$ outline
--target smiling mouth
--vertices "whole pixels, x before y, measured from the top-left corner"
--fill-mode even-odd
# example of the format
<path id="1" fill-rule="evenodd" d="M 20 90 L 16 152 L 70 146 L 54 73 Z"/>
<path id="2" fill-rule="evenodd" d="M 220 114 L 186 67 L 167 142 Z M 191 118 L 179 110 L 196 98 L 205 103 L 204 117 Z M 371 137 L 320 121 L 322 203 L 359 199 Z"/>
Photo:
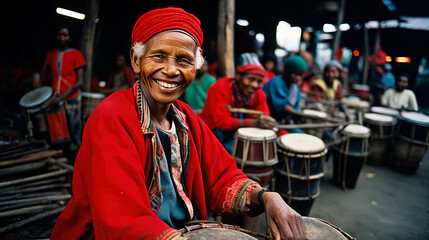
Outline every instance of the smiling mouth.
<path id="1" fill-rule="evenodd" d="M 178 87 L 180 85 L 177 83 L 170 83 L 165 81 L 159 80 L 155 80 L 156 83 L 162 87 L 168 89 L 173 89 Z"/>

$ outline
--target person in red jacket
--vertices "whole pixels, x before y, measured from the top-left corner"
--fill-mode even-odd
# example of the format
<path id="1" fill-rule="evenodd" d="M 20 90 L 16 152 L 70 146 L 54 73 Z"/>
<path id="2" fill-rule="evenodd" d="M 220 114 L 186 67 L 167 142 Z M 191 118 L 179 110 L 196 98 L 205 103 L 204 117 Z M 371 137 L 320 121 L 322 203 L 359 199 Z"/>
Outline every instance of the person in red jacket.
<path id="1" fill-rule="evenodd" d="M 207 124 L 230 154 L 232 149 L 234 134 L 239 127 L 257 127 L 271 129 L 276 126 L 275 120 L 270 116 L 270 112 L 267 103 L 265 94 L 261 87 L 266 72 L 264 68 L 258 60 L 258 56 L 254 53 L 244 53 L 240 55 L 239 63 L 236 69 L 236 77 L 227 77 L 220 79 L 208 89 L 206 102 L 202 111 L 199 115 Z M 241 108 L 259 111 L 265 113 L 256 117 L 252 115 L 239 113 L 231 113 L 228 108 Z"/>
<path id="2" fill-rule="evenodd" d="M 51 235 L 52 239 L 186 239 L 178 229 L 191 220 L 208 219 L 208 210 L 221 214 L 245 214 L 258 207 L 265 209 L 268 226 L 277 240 L 281 237 L 303 239 L 305 235 L 301 217 L 285 203 L 279 194 L 274 192 L 266 192 L 255 182 L 248 179 L 236 165 L 234 159 L 227 153 L 207 126 L 193 111 L 190 107 L 178 99 L 194 79 L 197 71 L 203 64 L 202 51 L 203 36 L 198 18 L 182 9 L 169 7 L 150 11 L 141 16 L 135 24 L 132 33 L 131 63 L 134 72 L 139 75 L 139 80 L 130 89 L 114 92 L 101 102 L 90 116 L 84 129 L 83 142 L 76 159 L 73 177 L 73 195 L 58 219 Z"/>

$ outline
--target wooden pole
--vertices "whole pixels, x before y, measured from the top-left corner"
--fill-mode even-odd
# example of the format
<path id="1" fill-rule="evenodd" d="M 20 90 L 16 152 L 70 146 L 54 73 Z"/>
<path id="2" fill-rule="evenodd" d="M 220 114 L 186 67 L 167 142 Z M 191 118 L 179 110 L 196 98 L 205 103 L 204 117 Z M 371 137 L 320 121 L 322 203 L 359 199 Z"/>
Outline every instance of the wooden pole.
<path id="1" fill-rule="evenodd" d="M 341 33 L 340 26 L 343 22 L 344 21 L 345 5 L 345 0 L 339 0 L 339 8 L 337 16 L 337 29 L 333 44 L 333 52 L 331 60 L 336 58 L 337 51 L 339 47 L 341 37 Z M 338 60 L 340 60 L 339 58 Z"/>
<path id="2" fill-rule="evenodd" d="M 368 30 L 365 24 L 364 25 L 363 27 L 364 31 L 364 55 L 363 53 L 364 61 L 364 66 L 362 80 L 362 84 L 367 84 L 369 67 L 369 41 Z"/>
<path id="3" fill-rule="evenodd" d="M 97 15 L 98 17 L 99 4 L 98 0 L 89 0 L 88 2 L 87 13 L 86 13 L 82 31 L 81 40 L 81 49 L 82 53 L 85 58 L 86 62 L 86 69 L 84 75 L 84 82 L 82 88 L 83 91 L 89 91 L 91 83 L 92 75 L 93 60 L 94 56 L 93 52 L 96 27 Z"/>
<path id="4" fill-rule="evenodd" d="M 234 51 L 234 30 L 235 8 L 235 0 L 219 0 L 218 23 L 218 35 L 217 40 L 218 58 L 219 78 L 226 77 L 231 77 L 235 76 Z"/>

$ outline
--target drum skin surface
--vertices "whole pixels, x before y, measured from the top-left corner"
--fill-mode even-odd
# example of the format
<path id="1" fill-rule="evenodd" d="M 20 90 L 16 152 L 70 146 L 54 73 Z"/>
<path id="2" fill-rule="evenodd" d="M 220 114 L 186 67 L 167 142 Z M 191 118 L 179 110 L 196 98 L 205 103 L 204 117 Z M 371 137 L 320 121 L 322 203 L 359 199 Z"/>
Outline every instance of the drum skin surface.
<path id="1" fill-rule="evenodd" d="M 328 240 L 340 240 L 355 239 L 350 236 L 344 232 L 331 226 L 323 221 L 313 218 L 307 217 L 303 217 L 304 225 L 307 239 L 310 240 L 320 240 L 324 239 Z"/>
<path id="2" fill-rule="evenodd" d="M 52 88 L 47 86 L 42 86 L 44 87 L 39 87 L 27 93 L 20 99 L 19 103 L 22 107 L 27 108 L 32 108 L 39 105 L 43 103 L 47 100 L 52 96 Z"/>
<path id="3" fill-rule="evenodd" d="M 258 239 L 242 232 L 234 230 L 221 228 L 202 228 L 204 229 L 199 229 L 183 234 L 187 237 L 192 240 L 211 240 L 216 239 L 237 240 L 254 240 Z"/>

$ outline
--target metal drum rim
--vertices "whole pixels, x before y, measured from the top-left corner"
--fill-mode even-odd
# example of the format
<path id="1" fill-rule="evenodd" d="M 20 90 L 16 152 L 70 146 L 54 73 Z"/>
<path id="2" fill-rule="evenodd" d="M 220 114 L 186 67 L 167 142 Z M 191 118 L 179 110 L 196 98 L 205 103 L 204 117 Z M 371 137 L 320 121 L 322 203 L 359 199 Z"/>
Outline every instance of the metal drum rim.
<path id="1" fill-rule="evenodd" d="M 24 107 L 25 108 L 32 108 L 37 106 L 43 103 L 51 97 L 53 92 L 52 88 L 48 86 L 41 86 L 43 87 L 39 87 L 28 92 L 22 97 L 21 98 L 19 102 L 20 106 Z M 44 93 L 45 95 L 35 101 L 31 97 L 36 94 L 41 94 L 39 93 Z"/>

